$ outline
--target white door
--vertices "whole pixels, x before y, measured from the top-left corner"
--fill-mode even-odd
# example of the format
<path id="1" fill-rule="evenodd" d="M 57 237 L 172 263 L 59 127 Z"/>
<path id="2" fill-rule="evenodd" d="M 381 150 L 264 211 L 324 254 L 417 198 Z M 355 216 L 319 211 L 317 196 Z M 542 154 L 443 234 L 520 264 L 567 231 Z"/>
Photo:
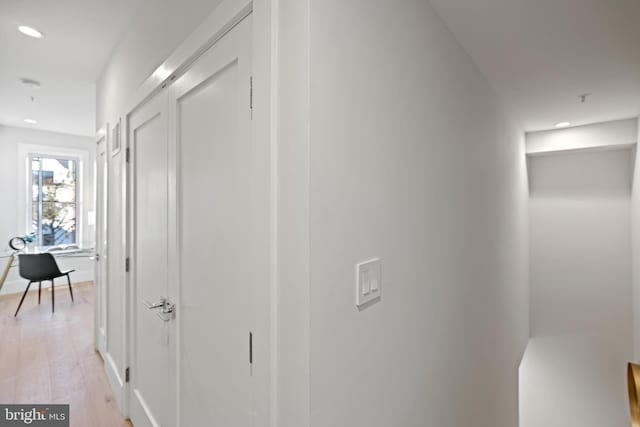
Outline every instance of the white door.
<path id="1" fill-rule="evenodd" d="M 251 59 L 251 14 L 199 58 L 188 71 L 174 82 L 169 91 L 170 164 L 177 168 L 169 173 L 177 179 L 170 181 L 171 206 L 176 205 L 169 222 L 178 226 L 170 231 L 170 260 L 178 262 L 171 264 L 170 285 L 175 287 L 170 294 L 179 296 L 177 314 L 178 353 L 179 425 L 185 427 L 198 426 L 242 427 L 250 426 L 252 413 L 250 386 L 250 294 L 252 261 L 251 256 L 252 189 L 251 168 L 252 161 L 250 91 Z"/>
<path id="2" fill-rule="evenodd" d="M 96 347 L 103 357 L 106 349 L 107 309 L 106 311 L 107 297 L 107 264 L 106 260 L 107 252 L 107 201 L 108 189 L 107 184 L 108 170 L 107 131 L 97 140 L 96 161 L 96 254 L 95 258 L 96 262 L 95 270 L 96 288 L 95 311 L 95 327 Z"/>
<path id="3" fill-rule="evenodd" d="M 175 323 L 168 311 L 169 303 L 161 304 L 168 297 L 167 280 L 167 214 L 168 210 L 167 199 L 168 172 L 167 163 L 167 122 L 166 111 L 167 103 L 166 90 L 161 93 L 128 116 L 129 179 L 129 247 L 130 265 L 129 282 L 130 320 L 129 387 L 130 417 L 136 427 L 155 426 L 175 426 Z"/>

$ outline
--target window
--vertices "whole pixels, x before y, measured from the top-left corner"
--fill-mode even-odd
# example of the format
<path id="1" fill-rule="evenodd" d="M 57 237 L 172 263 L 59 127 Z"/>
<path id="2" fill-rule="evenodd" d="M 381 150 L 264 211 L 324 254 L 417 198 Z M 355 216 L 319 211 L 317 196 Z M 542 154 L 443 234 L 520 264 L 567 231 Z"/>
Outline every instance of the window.
<path id="1" fill-rule="evenodd" d="M 31 227 L 37 238 L 38 246 L 42 247 L 77 244 L 78 210 L 78 187 L 77 183 L 78 175 L 78 159 L 30 155 L 31 198 Z"/>

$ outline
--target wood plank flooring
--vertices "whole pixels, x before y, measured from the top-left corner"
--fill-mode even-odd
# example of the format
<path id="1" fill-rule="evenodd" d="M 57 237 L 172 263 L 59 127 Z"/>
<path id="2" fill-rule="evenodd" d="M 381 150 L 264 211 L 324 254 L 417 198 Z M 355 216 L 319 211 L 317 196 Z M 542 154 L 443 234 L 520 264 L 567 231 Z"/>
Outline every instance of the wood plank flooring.
<path id="1" fill-rule="evenodd" d="M 108 427 L 133 426 L 121 416 L 104 371 L 102 359 L 94 349 L 94 296 L 95 286 L 91 282 L 73 285 L 75 302 L 71 303 L 67 286 L 56 287 L 56 313 L 51 314 L 51 295 L 48 289 L 42 291 L 42 303 L 38 305 L 37 290 L 29 292 L 17 317 L 13 316 L 22 294 L 9 295 L 0 297 L 0 403 L 66 403 L 70 404 L 70 427 Z"/>

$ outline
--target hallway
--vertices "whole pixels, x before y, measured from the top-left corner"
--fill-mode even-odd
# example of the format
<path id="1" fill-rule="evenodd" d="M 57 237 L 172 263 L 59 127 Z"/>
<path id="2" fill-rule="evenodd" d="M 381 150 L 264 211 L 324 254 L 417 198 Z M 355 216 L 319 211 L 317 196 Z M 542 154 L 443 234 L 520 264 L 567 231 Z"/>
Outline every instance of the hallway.
<path id="1" fill-rule="evenodd" d="M 0 11 L 0 183 L 0 349 L 0 426 L 40 415 L 59 418 L 51 404 L 70 405 L 70 425 L 86 427 L 627 427 L 637 405 L 627 395 L 627 366 L 638 371 L 636 389 L 640 391 L 640 97 L 640 0 L 409 0 L 68 0 L 61 2 L 2 0 Z M 75 304 L 62 286 L 52 315 L 50 289 L 41 301 L 33 290 L 15 318 L 14 313 L 27 284 L 70 271 L 78 289 Z M 3 405 L 27 403 L 16 411 Z"/>
<path id="2" fill-rule="evenodd" d="M 17 403 L 70 403 L 70 422 L 72 427 L 107 427 L 132 426 L 119 413 L 104 371 L 102 359 L 94 349 L 93 313 L 95 286 L 90 282 L 74 285 L 75 302 L 71 304 L 67 289 L 57 287 L 56 312 L 52 317 L 50 292 L 44 290 L 41 305 L 37 305 L 37 290 L 29 293 L 17 318 L 13 316 L 21 294 L 11 294 L 0 298 L 0 335 L 3 340 L 0 350 L 0 401 L 6 404 Z"/>

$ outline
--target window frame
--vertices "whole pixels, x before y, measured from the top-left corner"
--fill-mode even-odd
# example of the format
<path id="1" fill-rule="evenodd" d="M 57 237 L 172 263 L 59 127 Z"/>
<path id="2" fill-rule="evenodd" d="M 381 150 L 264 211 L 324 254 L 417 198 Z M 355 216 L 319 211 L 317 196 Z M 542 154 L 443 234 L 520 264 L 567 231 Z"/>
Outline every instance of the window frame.
<path id="1" fill-rule="evenodd" d="M 89 167 L 90 151 L 86 149 L 64 146 L 54 146 L 19 143 L 18 152 L 18 207 L 18 216 L 19 220 L 16 235 L 29 234 L 32 230 L 32 191 L 31 158 L 36 157 L 56 158 L 73 160 L 77 161 L 76 182 L 76 244 L 81 250 L 85 245 L 85 235 L 87 224 L 85 208 L 85 181 L 91 177 L 86 176 L 86 167 Z M 41 249 L 52 247 L 48 246 Z"/>
<path id="2" fill-rule="evenodd" d="M 66 155 L 59 155 L 43 154 L 34 152 L 28 154 L 28 168 L 27 172 L 28 178 L 28 189 L 30 205 L 27 208 L 27 223 L 31 231 L 33 226 L 33 205 L 34 203 L 32 198 L 33 194 L 33 162 L 35 158 L 46 159 L 63 160 L 74 161 L 76 166 L 75 175 L 75 242 L 72 244 L 80 247 L 81 211 L 79 202 L 80 196 L 80 182 L 82 178 L 80 172 L 81 158 L 76 156 Z M 38 236 L 36 231 L 37 241 L 38 248 L 49 248 L 57 245 L 44 246 L 42 240 L 42 236 Z"/>

